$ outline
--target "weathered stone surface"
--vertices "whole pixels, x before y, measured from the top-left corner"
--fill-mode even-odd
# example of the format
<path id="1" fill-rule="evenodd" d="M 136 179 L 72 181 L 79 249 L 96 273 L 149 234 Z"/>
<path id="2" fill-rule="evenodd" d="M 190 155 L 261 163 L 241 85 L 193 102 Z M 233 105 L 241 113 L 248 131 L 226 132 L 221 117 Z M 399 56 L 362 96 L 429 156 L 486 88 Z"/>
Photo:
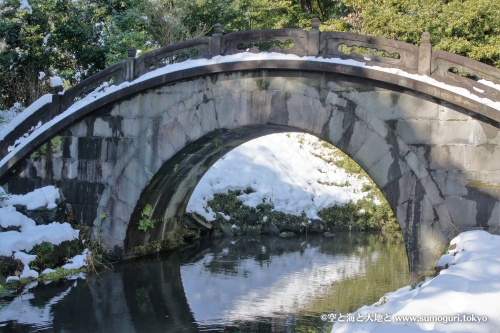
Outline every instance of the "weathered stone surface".
<path id="1" fill-rule="evenodd" d="M 217 70 L 227 67 L 228 72 L 216 74 L 199 74 L 171 82 L 165 77 L 149 88 L 138 88 L 133 83 L 128 96 L 108 97 L 109 105 L 101 105 L 53 132 L 48 131 L 45 139 L 56 137 L 39 155 L 35 154 L 16 166 L 17 171 L 7 178 L 5 188 L 19 193 L 52 184 L 59 186 L 74 208 L 76 217 L 82 224 L 103 226 L 103 241 L 110 252 L 119 257 L 127 253 L 125 238 L 136 233 L 130 223 L 146 204 L 155 204 L 154 216 L 171 218 L 168 232 L 172 231 L 181 219 L 186 200 L 207 168 L 231 148 L 258 136 L 288 130 L 305 131 L 322 138 L 339 147 L 361 165 L 383 190 L 402 227 L 411 260 L 429 260 L 444 237 L 451 238 L 455 229 L 465 230 L 477 228 L 492 229 L 500 225 L 500 147 L 499 126 L 481 120 L 487 112 L 473 110 L 473 103 L 464 99 L 442 101 L 438 98 L 452 98 L 450 93 L 442 94 L 434 87 L 425 94 L 409 77 L 402 80 L 391 74 L 373 74 L 377 81 L 360 76 L 359 69 L 351 69 L 348 76 L 302 61 L 303 69 L 277 67 L 270 69 L 251 68 L 251 63 L 239 63 L 245 70 L 229 70 L 233 64 L 218 64 Z M 167 237 L 167 231 L 156 230 L 148 234 L 148 240 L 160 240 Z M 172 170 L 179 168 L 179 174 L 165 173 L 165 183 L 159 180 L 159 170 L 164 166 Z M 150 190 L 158 194 L 158 202 L 148 202 L 146 192 Z M 214 144 L 215 136 L 223 141 L 217 148 Z M 106 218 L 101 222 L 100 213 L 106 213 Z M 481 113 L 482 117 L 471 117 L 475 112 Z M 330 68 L 348 68 L 338 65 Z"/>
<path id="2" fill-rule="evenodd" d="M 273 224 L 269 221 L 262 225 L 262 232 L 263 234 L 276 235 L 276 236 L 280 234 L 280 232 L 278 228 Z"/>
<path id="3" fill-rule="evenodd" d="M 477 212 L 476 208 L 477 204 L 475 201 L 470 200 L 460 197 L 456 197 L 450 196 L 445 200 L 451 214 L 452 218 L 454 222 L 459 228 L 462 226 L 476 226 L 476 216 Z"/>
<path id="4" fill-rule="evenodd" d="M 296 237 L 296 234 L 292 232 L 281 232 L 279 235 L 279 237 L 285 238 Z"/>
<path id="5" fill-rule="evenodd" d="M 359 149 L 353 156 L 353 159 L 365 170 L 369 169 L 377 162 L 388 152 L 391 147 L 385 140 L 376 133 L 372 132 L 368 138 Z"/>

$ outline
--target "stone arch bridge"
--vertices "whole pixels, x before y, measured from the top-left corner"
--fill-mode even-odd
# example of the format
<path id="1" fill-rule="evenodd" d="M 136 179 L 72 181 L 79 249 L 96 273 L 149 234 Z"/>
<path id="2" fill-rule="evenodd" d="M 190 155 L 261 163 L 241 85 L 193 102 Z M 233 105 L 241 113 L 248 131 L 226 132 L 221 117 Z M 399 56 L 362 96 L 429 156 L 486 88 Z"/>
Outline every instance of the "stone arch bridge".
<path id="1" fill-rule="evenodd" d="M 298 131 L 310 133 L 340 148 L 364 168 L 384 193 L 402 228 L 413 279 L 432 265 L 446 241 L 462 230 L 481 229 L 497 232 L 500 223 L 500 91 L 491 83 L 500 84 L 500 70 L 460 56 L 432 49 L 428 32 L 423 34 L 420 46 L 368 36 L 319 31 L 319 21 L 314 19 L 311 30 L 289 29 L 238 32 L 222 35 L 220 25 L 215 25 L 215 35 L 166 46 L 137 57 L 132 48 L 125 62 L 111 66 L 62 93 L 45 96 L 28 108 L 12 129 L 3 134 L 0 149 L 3 158 L 0 164 L 1 185 L 11 193 L 21 193 L 51 184 L 59 187 L 72 206 L 78 223 L 94 227 L 110 257 L 124 259 L 161 248 L 177 230 L 192 191 L 206 170 L 229 150 L 249 140 L 266 134 L 287 131 Z M 146 232 L 138 230 L 137 222 L 146 203 L 153 206 L 152 219 L 167 218 L 167 222 Z M 26 141 L 14 143 L 25 133 L 30 134 Z"/>

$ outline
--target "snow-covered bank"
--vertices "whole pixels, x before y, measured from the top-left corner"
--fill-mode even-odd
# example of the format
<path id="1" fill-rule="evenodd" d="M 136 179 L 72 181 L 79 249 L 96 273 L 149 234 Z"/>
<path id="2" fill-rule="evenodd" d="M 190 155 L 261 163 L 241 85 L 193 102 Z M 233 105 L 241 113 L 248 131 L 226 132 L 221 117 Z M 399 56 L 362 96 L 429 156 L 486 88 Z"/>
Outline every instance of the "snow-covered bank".
<path id="1" fill-rule="evenodd" d="M 485 333 L 500 332 L 500 257 L 500 236 L 492 235 L 484 231 L 470 231 L 462 233 L 451 241 L 449 253 L 442 256 L 438 264 L 444 266 L 448 265 L 448 269 L 443 269 L 437 277 L 429 279 L 420 286 L 413 289 L 409 286 L 387 294 L 378 302 L 371 306 L 365 306 L 351 316 L 345 316 L 334 324 L 332 333 L 370 332 L 374 333 L 385 332 L 478 332 Z"/>
<path id="2" fill-rule="evenodd" d="M 342 205 L 349 201 L 356 201 L 367 196 L 368 191 L 362 192 L 363 185 L 368 184 L 369 180 L 354 174 L 349 174 L 344 170 L 326 161 L 318 156 L 332 157 L 332 149 L 322 145 L 319 139 L 309 134 L 287 133 L 279 133 L 265 136 L 248 142 L 236 148 L 223 157 L 212 166 L 200 181 L 194 191 L 187 206 L 187 211 L 199 213 L 209 221 L 215 220 L 215 215 L 211 208 L 207 206 L 207 201 L 213 199 L 214 193 L 225 193 L 229 190 L 239 189 L 243 190 L 249 186 L 253 188 L 255 192 L 242 195 L 238 197 L 246 206 L 255 207 L 261 203 L 266 202 L 274 204 L 274 210 L 298 216 L 304 211 L 309 219 L 319 219 L 318 212 L 324 208 L 336 205 Z"/>
<path id="3" fill-rule="evenodd" d="M 36 259 L 37 255 L 31 255 L 24 253 L 29 251 L 36 245 L 47 241 L 53 245 L 58 245 L 65 241 L 71 241 L 79 238 L 79 230 L 73 229 L 69 223 L 65 222 L 64 223 L 54 222 L 47 225 L 36 225 L 35 221 L 17 211 L 13 205 L 25 205 L 27 210 L 33 210 L 42 207 L 52 209 L 56 207 L 56 200 L 60 198 L 59 190 L 52 186 L 48 186 L 23 195 L 6 195 L 4 190 L 0 186 L 0 196 L 4 198 L 0 203 L 0 225 L 2 228 L 19 227 L 19 231 L 13 230 L 0 232 L 0 255 L 14 258 L 20 261 L 24 264 L 24 268 L 19 276 L 11 276 L 7 277 L 7 281 L 16 280 L 29 277 L 38 278 L 40 273 L 30 268 L 29 264 Z M 82 254 L 68 260 L 71 264 L 64 265 L 63 268 L 72 269 L 76 269 L 86 265 L 84 261 L 87 249 Z M 54 271 L 45 271 L 41 273 L 49 273 Z"/>

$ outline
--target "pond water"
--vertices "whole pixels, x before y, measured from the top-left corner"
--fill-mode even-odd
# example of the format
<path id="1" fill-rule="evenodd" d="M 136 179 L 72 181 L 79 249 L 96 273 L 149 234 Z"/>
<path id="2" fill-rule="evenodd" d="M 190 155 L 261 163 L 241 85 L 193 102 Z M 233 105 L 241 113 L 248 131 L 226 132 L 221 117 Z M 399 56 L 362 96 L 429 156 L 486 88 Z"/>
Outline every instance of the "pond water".
<path id="1" fill-rule="evenodd" d="M 18 294 L 3 295 L 0 301 L 0 332 L 257 332 L 330 332 L 332 324 L 321 320 L 321 314 L 353 312 L 361 306 L 376 302 L 383 294 L 409 284 L 409 276 L 406 252 L 400 234 L 360 233 L 337 233 L 329 238 L 318 235 L 310 235 L 286 239 L 269 236 L 250 236 L 201 241 L 181 253 L 161 254 L 114 266 L 114 270 L 102 272 L 99 276 L 56 283 L 34 285 Z"/>

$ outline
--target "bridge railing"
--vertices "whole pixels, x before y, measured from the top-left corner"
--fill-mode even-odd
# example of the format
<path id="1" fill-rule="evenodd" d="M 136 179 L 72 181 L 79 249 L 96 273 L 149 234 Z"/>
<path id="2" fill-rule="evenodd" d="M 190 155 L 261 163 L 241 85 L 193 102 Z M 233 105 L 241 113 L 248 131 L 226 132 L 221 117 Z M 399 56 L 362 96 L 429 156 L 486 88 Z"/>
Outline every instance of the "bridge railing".
<path id="1" fill-rule="evenodd" d="M 136 58 L 136 50 L 130 47 L 128 57 L 124 62 L 113 65 L 86 79 L 61 94 L 54 94 L 50 106 L 45 105 L 28 118 L 12 133 L 4 134 L 4 138 L 0 143 L 0 155 L 5 156 L 8 152 L 8 147 L 12 145 L 17 138 L 23 135 L 25 130 L 37 125 L 39 121 L 46 122 L 65 111 L 76 102 L 105 85 L 118 85 L 126 81 L 132 81 L 159 68 L 191 59 L 209 59 L 216 56 L 227 56 L 247 52 L 275 52 L 300 56 L 309 56 L 355 60 L 369 66 L 376 66 L 388 68 L 396 68 L 412 74 L 425 75 L 444 83 L 463 88 L 476 95 L 500 103 L 500 91 L 486 84 L 480 78 L 500 85 L 500 70 L 465 57 L 443 51 L 432 51 L 429 33 L 423 33 L 421 46 L 382 38 L 339 32 L 319 32 L 319 19 L 312 19 L 312 28 L 308 31 L 297 29 L 285 29 L 236 32 L 222 35 L 222 26 L 218 24 L 214 26 L 214 34 L 210 37 L 203 37 L 166 46 L 146 53 Z"/>

